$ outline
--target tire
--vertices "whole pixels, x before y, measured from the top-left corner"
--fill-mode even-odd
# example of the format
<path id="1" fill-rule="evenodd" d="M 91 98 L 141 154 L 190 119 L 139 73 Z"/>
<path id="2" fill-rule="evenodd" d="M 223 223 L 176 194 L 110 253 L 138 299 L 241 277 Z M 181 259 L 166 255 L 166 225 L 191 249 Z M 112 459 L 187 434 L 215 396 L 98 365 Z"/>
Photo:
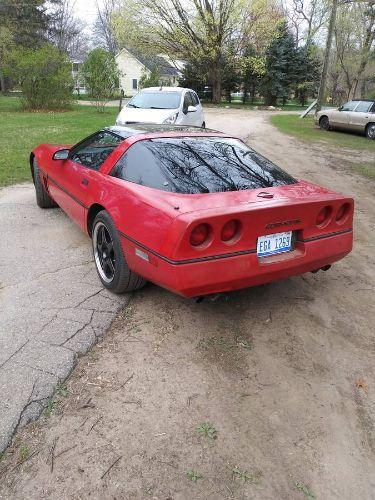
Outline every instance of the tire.
<path id="1" fill-rule="evenodd" d="M 145 285 L 146 280 L 129 269 L 122 248 L 120 238 L 113 221 L 107 211 L 103 210 L 97 214 L 94 220 L 92 234 L 93 255 L 97 271 L 100 279 L 105 288 L 117 294 L 133 291 L 139 289 Z"/>
<path id="2" fill-rule="evenodd" d="M 319 121 L 319 125 L 322 130 L 329 131 L 330 129 L 329 118 L 326 116 L 322 116 Z"/>
<path id="3" fill-rule="evenodd" d="M 366 128 L 366 137 L 371 140 L 375 140 L 375 123 L 369 123 Z"/>
<path id="4" fill-rule="evenodd" d="M 33 177 L 36 194 L 36 200 L 39 207 L 44 209 L 49 208 L 55 208 L 58 206 L 55 201 L 51 198 L 46 189 L 41 179 L 40 171 L 36 161 L 34 158 L 33 163 Z"/>

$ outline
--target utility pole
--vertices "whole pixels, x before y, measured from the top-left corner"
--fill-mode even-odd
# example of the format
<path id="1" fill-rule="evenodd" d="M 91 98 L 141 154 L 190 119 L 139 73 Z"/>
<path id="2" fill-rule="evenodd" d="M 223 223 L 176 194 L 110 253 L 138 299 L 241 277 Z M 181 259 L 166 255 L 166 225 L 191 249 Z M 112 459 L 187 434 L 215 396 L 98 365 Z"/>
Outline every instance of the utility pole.
<path id="1" fill-rule="evenodd" d="M 315 110 L 315 114 L 321 110 L 325 94 L 326 84 L 328 69 L 331 48 L 334 29 L 335 27 L 338 0 L 332 0 L 332 8 L 329 23 L 324 59 L 321 77 L 318 95 L 317 102 Z"/>

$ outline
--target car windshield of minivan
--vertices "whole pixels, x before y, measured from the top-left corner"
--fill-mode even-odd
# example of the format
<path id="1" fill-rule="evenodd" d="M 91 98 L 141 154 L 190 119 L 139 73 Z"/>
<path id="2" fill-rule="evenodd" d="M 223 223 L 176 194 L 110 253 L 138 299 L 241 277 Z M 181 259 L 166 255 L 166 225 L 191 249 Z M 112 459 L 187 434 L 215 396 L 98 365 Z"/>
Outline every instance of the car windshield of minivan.
<path id="1" fill-rule="evenodd" d="M 179 108 L 181 99 L 181 92 L 175 91 L 177 92 L 141 92 L 134 97 L 128 104 L 127 106 L 132 108 L 151 109 L 175 109 Z"/>

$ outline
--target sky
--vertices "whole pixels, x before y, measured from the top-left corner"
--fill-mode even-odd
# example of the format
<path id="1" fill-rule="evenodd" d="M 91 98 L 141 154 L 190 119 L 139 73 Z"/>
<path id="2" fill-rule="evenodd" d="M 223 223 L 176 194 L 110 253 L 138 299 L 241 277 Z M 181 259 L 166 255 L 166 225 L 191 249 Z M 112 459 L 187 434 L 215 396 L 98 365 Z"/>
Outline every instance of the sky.
<path id="1" fill-rule="evenodd" d="M 74 5 L 74 10 L 77 16 L 89 25 L 93 23 L 96 17 L 97 5 L 96 0 L 75 0 Z M 101 2 L 102 1 L 98 0 L 100 6 Z"/>

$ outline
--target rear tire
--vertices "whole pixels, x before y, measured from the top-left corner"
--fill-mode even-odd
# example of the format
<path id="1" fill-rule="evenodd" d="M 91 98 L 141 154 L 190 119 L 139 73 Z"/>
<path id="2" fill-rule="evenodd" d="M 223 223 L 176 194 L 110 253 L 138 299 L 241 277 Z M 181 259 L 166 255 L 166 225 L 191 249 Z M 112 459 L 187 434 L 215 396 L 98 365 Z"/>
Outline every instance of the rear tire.
<path id="1" fill-rule="evenodd" d="M 366 137 L 371 140 L 374 140 L 375 138 L 375 123 L 369 123 L 366 128 Z"/>
<path id="2" fill-rule="evenodd" d="M 322 130 L 329 131 L 330 129 L 329 118 L 326 116 L 322 116 L 319 121 L 319 125 Z"/>
<path id="3" fill-rule="evenodd" d="M 122 248 L 120 238 L 113 221 L 107 211 L 103 210 L 96 215 L 93 225 L 92 236 L 93 253 L 97 271 L 100 279 L 105 288 L 117 294 L 134 291 L 141 288 L 146 284 L 146 280 L 129 269 Z"/>
<path id="4" fill-rule="evenodd" d="M 36 194 L 36 200 L 39 207 L 44 209 L 49 208 L 55 208 L 58 206 L 55 201 L 51 198 L 46 189 L 41 179 L 41 175 L 40 170 L 35 159 L 33 161 L 33 177 Z"/>

